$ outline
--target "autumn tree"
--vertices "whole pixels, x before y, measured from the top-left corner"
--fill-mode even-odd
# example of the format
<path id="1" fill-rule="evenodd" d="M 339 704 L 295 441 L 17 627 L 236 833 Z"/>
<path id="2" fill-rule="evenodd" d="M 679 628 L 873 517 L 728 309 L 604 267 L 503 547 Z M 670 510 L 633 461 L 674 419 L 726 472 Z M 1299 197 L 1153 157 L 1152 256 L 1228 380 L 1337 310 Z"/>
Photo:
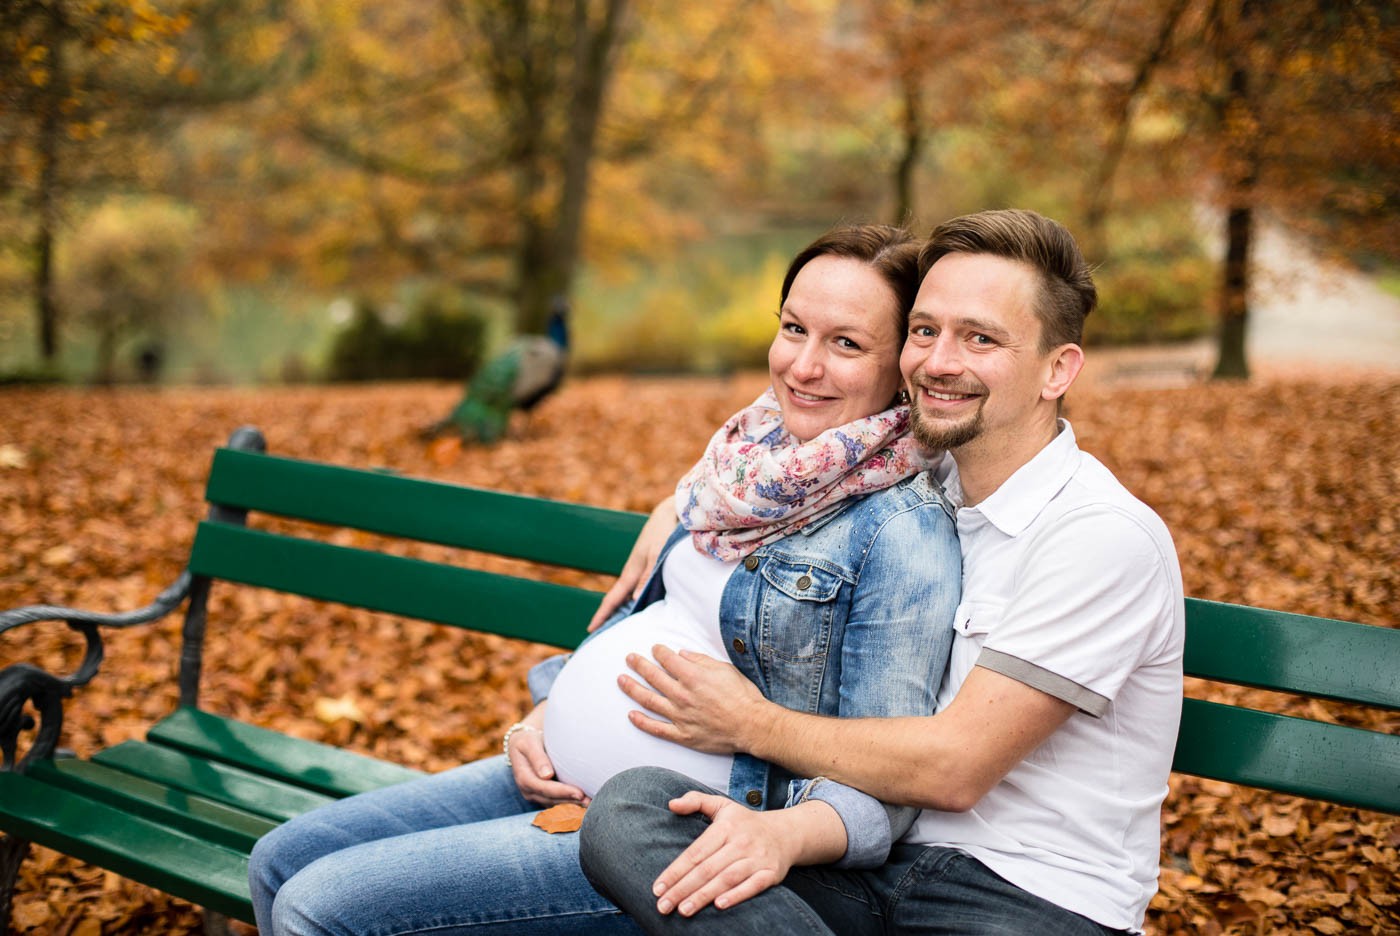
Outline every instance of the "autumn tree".
<path id="1" fill-rule="evenodd" d="M 116 355 L 119 341 L 143 331 L 157 348 L 188 295 L 188 269 L 194 221 L 189 212 L 153 199 L 125 205 L 110 201 L 92 214 L 70 239 L 71 270 L 64 284 L 65 305 L 86 320 L 97 336 L 97 381 L 110 384 L 116 377 Z"/>
<path id="2" fill-rule="evenodd" d="M 1137 134 L 1136 149 L 1147 156 L 1172 150 L 1184 194 L 1216 205 L 1224 217 L 1225 246 L 1218 305 L 1220 324 L 1216 377 L 1245 377 L 1252 252 L 1261 213 L 1310 235 L 1321 251 L 1353 256 L 1358 250 L 1397 257 L 1395 211 L 1400 194 L 1400 86 L 1393 66 L 1400 48 L 1400 16 L 1388 3 L 1319 1 L 1282 5 L 1248 1 L 1146 0 L 1131 10 L 1085 24 L 1086 43 L 1106 53 L 1095 62 L 1102 77 L 1103 150 L 1087 196 L 1092 222 L 1101 223 L 1112 202 L 1112 186 L 1122 160 L 1134 147 L 1134 131 L 1151 122 L 1155 130 Z"/>
<path id="3" fill-rule="evenodd" d="M 189 23 L 183 12 L 158 8 L 149 2 L 112 2 L 108 0 L 13 0 L 0 9 L 0 39 L 5 45 L 0 62 L 0 195 L 18 229 L 5 232 L 18 241 L 30 272 L 40 354 L 51 362 L 58 352 L 59 305 L 56 295 L 55 249 L 67 209 L 77 200 L 97 192 L 131 184 L 140 170 L 126 139 L 136 127 L 148 125 L 150 113 L 124 99 L 124 88 L 150 75 L 170 74 L 176 65 L 173 42 Z"/>
<path id="4" fill-rule="evenodd" d="M 328 1 L 306 7 L 317 68 L 295 87 L 245 107 L 247 134 L 221 132 L 221 151 L 201 141 L 188 147 L 201 170 L 189 176 L 235 176 L 270 193 L 259 203 L 219 203 L 223 226 L 218 248 L 220 268 L 250 277 L 286 270 L 321 286 L 379 286 L 410 276 L 438 279 L 509 304 L 521 331 L 542 329 L 552 296 L 571 293 L 586 242 L 596 253 L 651 245 L 662 232 L 638 230 L 658 217 L 645 190 L 658 154 L 687 151 L 684 159 L 712 158 L 738 136 L 714 115 L 736 105 L 721 94 L 750 68 L 732 54 L 757 14 L 738 0 L 682 9 L 625 0 L 539 0 L 528 2 L 446 0 L 392 5 Z M 693 140 L 709 133 L 706 155 L 697 155 Z M 598 191 L 607 201 L 590 218 Z"/>
<path id="5" fill-rule="evenodd" d="M 299 70 L 304 59 L 294 39 L 295 21 L 286 16 L 282 0 L 35 0 L 15 0 L 0 7 L 0 201 L 9 217 L 0 234 L 10 249 L 19 251 L 30 274 L 41 357 L 51 363 L 58 352 L 61 315 L 57 272 L 58 244 L 63 231 L 110 196 L 161 191 L 169 182 L 164 155 L 166 138 L 178 121 L 251 97 Z M 240 24 L 247 19 L 259 24 L 254 30 Z"/>

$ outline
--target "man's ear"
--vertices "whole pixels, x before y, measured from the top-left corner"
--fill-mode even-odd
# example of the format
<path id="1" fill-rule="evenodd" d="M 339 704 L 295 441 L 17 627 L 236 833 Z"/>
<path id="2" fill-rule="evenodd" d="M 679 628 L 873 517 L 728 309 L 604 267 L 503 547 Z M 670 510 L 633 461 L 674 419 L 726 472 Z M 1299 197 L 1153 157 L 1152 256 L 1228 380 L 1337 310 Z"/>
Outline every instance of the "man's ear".
<path id="1" fill-rule="evenodd" d="M 1064 396 L 1083 368 L 1084 360 L 1084 350 L 1077 344 L 1067 343 L 1053 350 L 1049 356 L 1049 370 L 1047 379 L 1042 389 L 1042 398 L 1046 400 L 1056 400 Z"/>

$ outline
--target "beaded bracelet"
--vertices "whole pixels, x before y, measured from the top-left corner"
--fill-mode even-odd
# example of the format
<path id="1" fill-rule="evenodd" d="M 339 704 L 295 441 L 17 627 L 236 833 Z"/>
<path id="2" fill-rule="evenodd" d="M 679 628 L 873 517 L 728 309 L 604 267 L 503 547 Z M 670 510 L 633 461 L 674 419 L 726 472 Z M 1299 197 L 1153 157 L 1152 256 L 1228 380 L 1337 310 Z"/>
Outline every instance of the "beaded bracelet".
<path id="1" fill-rule="evenodd" d="M 510 741 L 513 735 L 522 730 L 537 733 L 542 733 L 539 728 L 520 722 L 516 722 L 508 728 L 503 737 L 502 744 L 503 751 L 509 763 L 510 757 L 510 751 L 509 747 Z"/>

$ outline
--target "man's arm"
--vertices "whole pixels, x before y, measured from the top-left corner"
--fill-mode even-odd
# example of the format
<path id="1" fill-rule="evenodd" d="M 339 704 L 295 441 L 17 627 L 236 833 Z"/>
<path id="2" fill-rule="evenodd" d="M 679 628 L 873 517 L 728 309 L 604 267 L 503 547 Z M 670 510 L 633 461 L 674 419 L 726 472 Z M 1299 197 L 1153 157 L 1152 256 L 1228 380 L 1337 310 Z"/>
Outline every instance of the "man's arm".
<path id="1" fill-rule="evenodd" d="M 948 811 L 966 811 L 1075 712 L 1072 705 L 1001 674 L 976 666 L 947 708 L 932 716 L 893 718 L 832 718 L 795 712 L 770 702 L 734 667 L 688 651 L 678 653 L 660 645 L 654 649 L 656 665 L 635 654 L 627 664 L 655 690 L 624 674 L 618 684 L 635 702 L 668 721 L 633 712 L 631 722 L 644 732 L 700 750 L 724 753 L 740 751 L 778 764 L 801 776 L 827 776 L 889 802 Z"/>

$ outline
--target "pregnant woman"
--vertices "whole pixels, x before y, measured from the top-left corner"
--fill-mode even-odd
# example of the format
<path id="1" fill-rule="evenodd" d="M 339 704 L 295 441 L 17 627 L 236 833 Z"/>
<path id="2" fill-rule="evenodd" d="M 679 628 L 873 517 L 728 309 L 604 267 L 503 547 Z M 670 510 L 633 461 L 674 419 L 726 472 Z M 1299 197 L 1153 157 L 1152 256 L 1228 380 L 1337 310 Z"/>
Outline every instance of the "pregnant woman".
<path id="1" fill-rule="evenodd" d="M 652 523 L 680 520 L 631 614 L 616 617 L 570 657 L 547 661 L 530 674 L 538 707 L 506 733 L 504 754 L 412 782 L 349 798 L 295 818 L 264 836 L 250 858 L 250 887 L 262 934 L 636 933 L 635 925 L 589 886 L 579 867 L 576 834 L 547 834 L 531 825 L 540 804 L 587 800 L 606 779 L 628 767 L 651 765 L 676 769 L 754 808 L 827 808 L 835 809 L 847 830 L 842 866 L 877 866 L 916 814 L 828 780 L 798 778 L 745 755 L 704 755 L 642 733 L 627 720 L 632 704 L 616 685 L 627 655 L 662 644 L 733 662 L 774 702 L 833 717 L 929 714 L 951 643 L 951 620 L 960 590 L 960 561 L 950 509 L 923 470 L 931 460 L 908 435 L 908 405 L 901 405 L 898 359 L 918 278 L 915 245 L 902 229 L 867 225 L 834 230 L 797 255 L 784 280 L 777 332 L 769 352 L 772 387 L 718 430 L 699 463 L 678 484 L 674 516 L 655 514 Z"/>

